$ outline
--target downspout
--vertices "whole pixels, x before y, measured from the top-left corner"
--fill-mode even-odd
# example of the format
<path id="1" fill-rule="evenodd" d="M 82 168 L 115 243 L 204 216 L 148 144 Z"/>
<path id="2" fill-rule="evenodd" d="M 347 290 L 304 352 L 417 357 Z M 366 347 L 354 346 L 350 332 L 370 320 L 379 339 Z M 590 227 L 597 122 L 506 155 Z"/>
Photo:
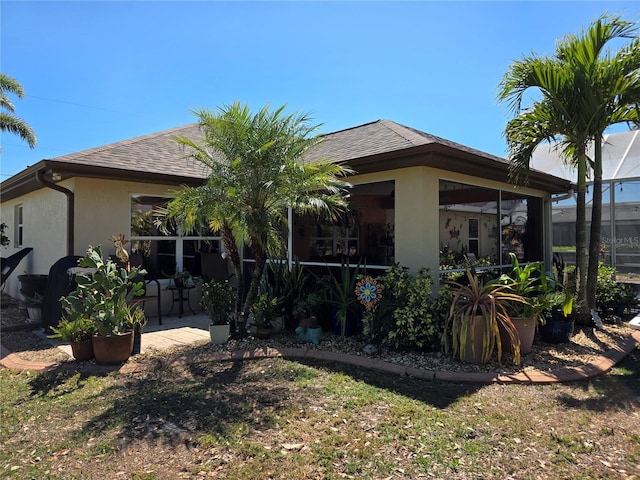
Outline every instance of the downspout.
<path id="1" fill-rule="evenodd" d="M 67 199 L 67 255 L 70 256 L 74 255 L 74 192 L 68 189 L 48 180 L 44 178 L 45 170 L 40 170 L 36 172 L 36 181 L 43 186 L 60 192 L 66 195 Z"/>

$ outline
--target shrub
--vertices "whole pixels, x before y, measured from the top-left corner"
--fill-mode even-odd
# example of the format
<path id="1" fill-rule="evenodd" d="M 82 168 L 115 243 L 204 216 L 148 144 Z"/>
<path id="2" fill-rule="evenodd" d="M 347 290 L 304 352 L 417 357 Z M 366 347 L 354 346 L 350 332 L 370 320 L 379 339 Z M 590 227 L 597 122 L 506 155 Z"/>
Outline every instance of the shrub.
<path id="1" fill-rule="evenodd" d="M 396 350 L 429 350 L 438 347 L 443 330 L 445 317 L 443 312 L 447 310 L 446 291 L 443 298 L 432 298 L 431 291 L 433 281 L 426 268 L 422 268 L 415 274 L 411 274 L 406 267 L 394 266 L 387 269 L 385 275 L 377 279 L 382 288 L 382 298 L 378 303 L 366 312 L 363 319 L 364 325 L 364 333 L 371 341 Z"/>
<path id="2" fill-rule="evenodd" d="M 597 308 L 601 314 L 606 315 L 615 314 L 621 316 L 626 308 L 633 308 L 637 303 L 634 290 L 632 286 L 628 284 L 617 282 L 615 279 L 615 268 L 600 263 L 598 270 L 596 297 L 596 304 Z"/>

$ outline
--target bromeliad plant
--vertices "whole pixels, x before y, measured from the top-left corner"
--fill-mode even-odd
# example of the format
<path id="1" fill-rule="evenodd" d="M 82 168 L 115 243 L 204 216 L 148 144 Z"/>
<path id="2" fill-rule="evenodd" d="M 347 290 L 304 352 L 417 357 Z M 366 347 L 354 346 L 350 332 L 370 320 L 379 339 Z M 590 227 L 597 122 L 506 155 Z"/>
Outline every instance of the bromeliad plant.
<path id="1" fill-rule="evenodd" d="M 454 355 L 464 362 L 467 354 L 467 343 L 472 342 L 472 350 L 474 354 L 479 355 L 481 363 L 486 363 L 497 347 L 497 359 L 501 363 L 502 355 L 502 348 L 499 331 L 499 324 L 506 331 L 513 347 L 515 365 L 520 365 L 520 341 L 516 330 L 509 316 L 509 310 L 512 304 L 527 304 L 526 300 L 520 295 L 514 293 L 509 285 L 505 285 L 496 280 L 485 283 L 479 280 L 476 274 L 468 270 L 466 273 L 468 286 L 457 282 L 449 282 L 452 288 L 453 298 L 442 338 L 443 347 L 447 353 L 451 348 Z M 481 322 L 481 339 L 474 338 L 474 326 L 476 322 Z M 476 351 L 480 348 L 481 352 Z"/>
<path id="2" fill-rule="evenodd" d="M 100 245 L 88 249 L 85 257 L 80 261 L 79 266 L 87 269 L 87 273 L 81 273 L 76 276 L 77 289 L 61 300 L 65 315 L 68 320 L 74 320 L 81 317 L 92 318 L 95 322 L 97 333 L 101 335 L 110 335 L 128 332 L 133 330 L 133 323 L 140 323 L 140 319 L 136 315 L 129 303 L 134 297 L 142 295 L 144 291 L 144 283 L 134 281 L 137 277 L 142 278 L 147 272 L 136 267 L 129 270 L 119 266 L 110 259 L 104 260 L 102 254 Z"/>

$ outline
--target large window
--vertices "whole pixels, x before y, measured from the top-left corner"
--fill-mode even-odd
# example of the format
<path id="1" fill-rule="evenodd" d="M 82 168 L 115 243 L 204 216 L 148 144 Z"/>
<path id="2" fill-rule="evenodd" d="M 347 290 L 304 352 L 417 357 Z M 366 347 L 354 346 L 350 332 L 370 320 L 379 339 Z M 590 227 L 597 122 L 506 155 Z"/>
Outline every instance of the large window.
<path id="1" fill-rule="evenodd" d="M 393 265 L 394 261 L 394 201 L 395 193 L 393 180 L 368 184 L 357 185 L 352 188 L 349 200 L 349 208 L 340 218 L 333 221 L 324 220 L 311 216 L 294 216 L 292 229 L 293 239 L 293 256 L 304 263 L 340 264 L 344 260 L 354 263 L 366 263 L 369 267 Z"/>
<path id="2" fill-rule="evenodd" d="M 441 180 L 439 191 L 440 218 L 439 222 L 441 259 L 440 267 L 445 270 L 463 268 L 469 264 L 494 265 L 510 265 L 509 253 L 514 253 L 520 261 L 533 261 L 542 259 L 542 202 L 539 198 L 527 196 L 511 191 L 503 191 L 449 181 Z"/>
<path id="3" fill-rule="evenodd" d="M 132 195 L 131 200 L 131 253 L 141 255 L 144 268 L 155 278 L 165 278 L 170 276 L 177 270 L 186 270 L 195 275 L 200 275 L 200 252 L 221 252 L 221 247 L 220 237 L 213 232 L 209 231 L 196 235 L 186 236 L 174 228 L 168 227 L 166 232 L 155 225 L 155 212 L 158 208 L 165 207 L 170 198 L 154 196 Z"/>

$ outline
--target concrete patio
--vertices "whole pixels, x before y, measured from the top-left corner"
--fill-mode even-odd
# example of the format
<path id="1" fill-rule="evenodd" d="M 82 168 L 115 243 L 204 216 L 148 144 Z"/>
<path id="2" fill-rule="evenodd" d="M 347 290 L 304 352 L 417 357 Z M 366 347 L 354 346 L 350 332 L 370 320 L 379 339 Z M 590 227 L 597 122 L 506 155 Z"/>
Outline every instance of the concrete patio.
<path id="1" fill-rule="evenodd" d="M 141 341 L 141 353 L 148 353 L 165 350 L 173 348 L 205 343 L 210 342 L 209 327 L 210 321 L 206 313 L 184 314 L 181 318 L 177 316 L 163 316 L 162 321 L 162 325 L 158 325 L 158 321 L 157 317 L 153 317 L 149 320 L 143 331 Z M 41 329 L 35 333 L 71 356 L 71 347 L 67 344 L 56 341 L 47 337 Z"/>

